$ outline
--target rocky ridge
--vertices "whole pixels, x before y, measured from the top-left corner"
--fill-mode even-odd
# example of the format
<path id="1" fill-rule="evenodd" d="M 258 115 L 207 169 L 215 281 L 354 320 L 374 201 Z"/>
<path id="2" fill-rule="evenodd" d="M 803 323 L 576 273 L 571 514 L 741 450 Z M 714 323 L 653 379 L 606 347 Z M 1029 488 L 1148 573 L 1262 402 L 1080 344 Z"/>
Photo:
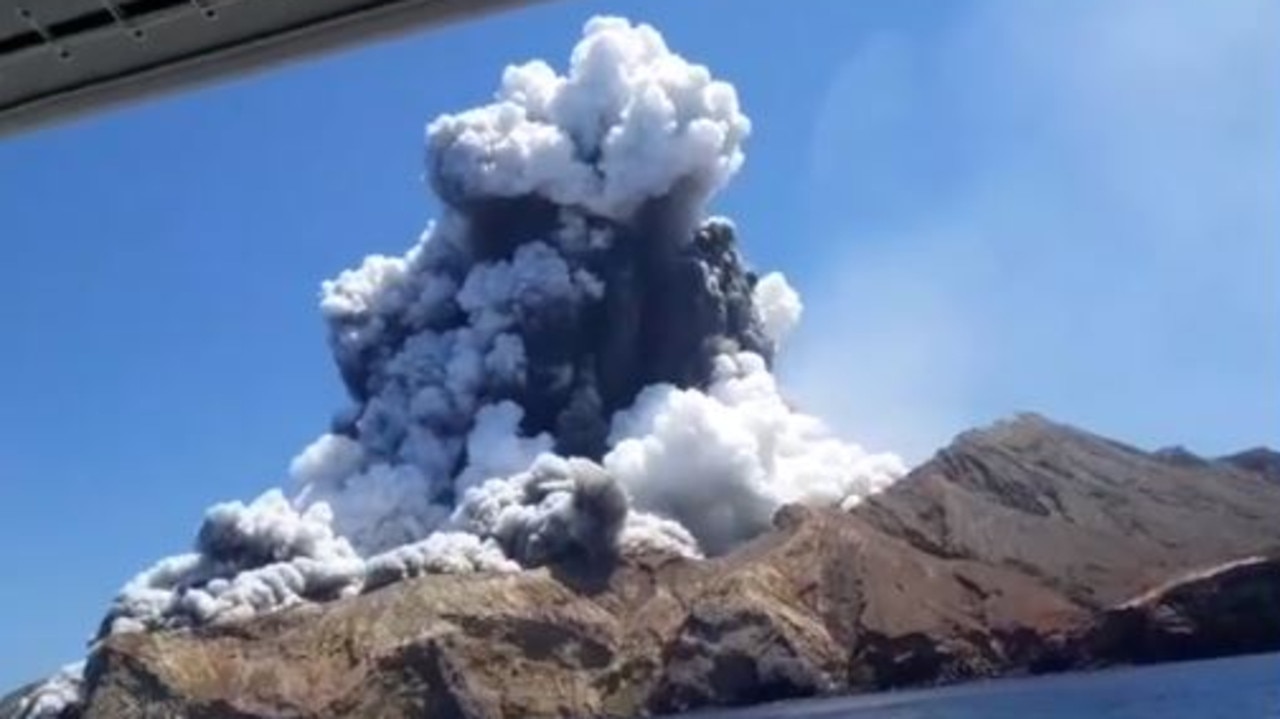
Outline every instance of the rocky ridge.
<path id="1" fill-rule="evenodd" d="M 489 717 L 632 716 L 756 702 L 1135 661 L 1158 661 L 1280 648 L 1280 485 L 1263 473 L 1222 461 L 1196 462 L 1145 452 L 1030 414 L 962 435 L 897 485 L 848 512 L 790 507 L 779 512 L 772 531 L 727 556 L 699 562 L 666 555 L 627 556 L 608 566 L 559 567 L 508 575 L 436 576 L 402 582 L 352 599 L 288 610 L 240 624 L 195 631 L 121 634 L 107 639 L 90 660 L 83 717 Z"/>
<path id="2" fill-rule="evenodd" d="M 630 557 L 617 566 L 572 572 L 542 570 L 514 575 L 435 577 L 406 582 L 347 601 L 282 613 L 232 627 L 188 633 L 124 634 L 108 639 L 89 669 L 88 717 L 155 716 L 626 716 L 901 685 L 989 675 L 1039 659 L 1042 635 L 1068 631 L 1088 616 L 1081 608 L 1023 574 L 967 560 L 933 557 L 851 515 L 796 507 L 779 513 L 777 530 L 727 558 L 700 562 L 662 556 Z"/>
<path id="3" fill-rule="evenodd" d="M 855 511 L 880 528 L 939 556 L 967 557 L 981 562 L 1013 568 L 1038 578 L 1084 606 L 1101 610 L 1189 571 L 1243 557 L 1280 551 L 1280 494 L 1264 472 L 1245 471 L 1225 463 L 1176 461 L 1031 414 L 1024 414 L 983 429 L 968 431 L 887 491 L 865 503 Z"/>

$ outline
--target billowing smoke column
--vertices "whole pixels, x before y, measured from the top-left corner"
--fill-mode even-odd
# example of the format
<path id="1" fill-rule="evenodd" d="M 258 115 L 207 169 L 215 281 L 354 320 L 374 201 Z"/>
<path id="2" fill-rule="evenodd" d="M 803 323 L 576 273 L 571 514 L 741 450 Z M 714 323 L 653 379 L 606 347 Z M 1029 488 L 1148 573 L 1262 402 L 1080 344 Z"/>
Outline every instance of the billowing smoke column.
<path id="1" fill-rule="evenodd" d="M 606 17 L 589 21 L 563 76 L 541 61 L 506 69 L 493 103 L 433 121 L 427 131 L 429 178 L 445 212 L 402 257 L 374 256 L 323 285 L 321 306 L 334 356 L 352 403 L 290 465 L 296 493 L 268 492 L 252 502 L 220 504 L 209 511 L 192 553 L 163 560 L 125 586 L 102 624 L 102 633 L 225 622 L 305 601 L 325 601 L 425 573 L 516 570 L 553 562 L 606 560 L 618 551 L 653 548 L 695 556 L 723 552 L 767 528 L 774 510 L 786 502 L 849 504 L 893 481 L 904 470 L 891 455 L 870 455 L 831 436 L 819 421 L 790 409 L 769 370 L 773 355 L 800 315 L 800 298 L 777 273 L 758 278 L 745 267 L 729 220 L 704 218 L 708 201 L 740 168 L 749 125 L 732 87 L 671 52 L 653 28 Z"/>

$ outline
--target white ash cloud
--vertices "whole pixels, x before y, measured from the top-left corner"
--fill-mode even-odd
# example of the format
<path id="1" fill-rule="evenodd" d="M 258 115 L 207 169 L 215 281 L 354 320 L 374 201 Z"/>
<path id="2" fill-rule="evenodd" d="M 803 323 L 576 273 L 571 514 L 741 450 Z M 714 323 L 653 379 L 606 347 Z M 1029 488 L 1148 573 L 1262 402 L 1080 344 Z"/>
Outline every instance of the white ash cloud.
<path id="1" fill-rule="evenodd" d="M 781 273 L 771 272 L 760 278 L 753 291 L 753 301 L 760 314 L 762 329 L 766 337 L 776 346 L 780 345 L 800 322 L 803 306 L 800 296 L 790 285 Z"/>
<path id="2" fill-rule="evenodd" d="M 775 510 L 787 503 L 854 505 L 866 495 L 882 490 L 906 471 L 901 461 L 893 455 L 867 453 L 858 446 L 835 438 L 819 419 L 790 410 L 764 360 L 751 352 L 718 357 L 709 387 L 701 389 L 656 385 L 644 389 L 633 408 L 614 416 L 614 447 L 604 459 L 605 468 L 628 490 L 635 506 L 678 520 L 708 552 L 721 553 L 769 528 Z"/>
<path id="3" fill-rule="evenodd" d="M 371 590 L 406 579 L 427 574 L 468 574 L 478 572 L 498 573 L 520 571 L 520 565 L 506 555 L 494 539 L 463 531 L 440 530 L 432 533 L 422 540 L 400 546 L 370 558 L 366 564 L 365 590 Z"/>
<path id="4" fill-rule="evenodd" d="M 85 661 L 78 661 L 64 666 L 25 694 L 18 702 L 15 719 L 61 719 L 81 703 L 85 665 Z"/>
<path id="5" fill-rule="evenodd" d="M 300 512 L 279 490 L 270 490 L 247 505 L 240 502 L 221 503 L 209 509 L 197 535 L 194 552 L 166 558 L 132 579 L 119 593 L 103 622 L 102 633 L 197 625 L 247 619 L 260 613 L 308 601 L 322 601 L 353 593 L 364 572 L 363 562 L 345 538 L 334 535 L 330 507 L 320 502 Z"/>
<path id="6" fill-rule="evenodd" d="M 444 212 L 402 256 L 374 255 L 322 285 L 320 308 L 350 403 L 289 465 L 290 491 L 272 490 L 247 505 L 235 501 L 209 510 L 192 553 L 163 560 L 125 585 L 103 622 L 102 633 L 205 625 L 238 620 L 305 602 L 326 601 L 427 573 L 502 572 L 563 561 L 609 561 L 620 551 L 666 551 L 692 557 L 721 553 L 767 529 L 775 509 L 788 502 L 849 505 L 887 485 L 904 471 L 895 456 L 870 454 L 831 435 L 819 420 L 792 410 L 770 372 L 774 355 L 801 316 L 801 298 L 778 273 L 756 277 L 740 254 L 732 222 L 707 216 L 707 203 L 741 167 L 750 126 L 732 86 L 670 51 L 654 28 L 606 17 L 589 21 L 563 75 L 541 60 L 507 69 L 493 103 L 433 121 L 427 129 L 428 174 Z"/>
<path id="7" fill-rule="evenodd" d="M 431 167 L 438 192 L 448 200 L 539 195 L 560 206 L 581 208 L 594 215 L 625 222 L 644 201 L 670 194 L 678 182 L 697 186 L 693 200 L 700 206 L 710 194 L 724 185 L 743 163 L 742 143 L 750 132 L 750 120 L 741 112 L 733 86 L 713 78 L 706 67 L 690 64 L 669 50 L 660 34 L 648 25 L 633 25 L 622 18 L 595 18 L 586 24 L 583 38 L 573 50 L 568 73 L 561 75 L 540 59 L 506 69 L 493 104 L 436 119 L 428 128 L 428 145 L 433 157 Z"/>

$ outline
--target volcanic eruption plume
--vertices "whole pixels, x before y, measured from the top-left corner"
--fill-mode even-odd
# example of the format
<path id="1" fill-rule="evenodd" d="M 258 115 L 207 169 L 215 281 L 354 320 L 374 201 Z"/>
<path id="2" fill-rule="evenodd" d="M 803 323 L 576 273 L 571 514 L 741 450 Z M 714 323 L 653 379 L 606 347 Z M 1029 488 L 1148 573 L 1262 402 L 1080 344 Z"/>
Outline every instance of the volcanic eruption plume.
<path id="1" fill-rule="evenodd" d="M 871 454 L 832 436 L 818 419 L 792 411 L 769 371 L 775 352 L 801 315 L 800 298 L 779 273 L 758 276 L 745 266 L 730 220 L 706 217 L 707 202 L 739 171 L 750 126 L 733 87 L 670 51 L 655 29 L 614 17 L 588 21 L 563 76 L 541 60 L 507 68 L 492 103 L 434 120 L 427 128 L 428 176 L 445 212 L 403 256 L 375 255 L 323 284 L 320 304 L 335 362 L 352 401 L 290 464 L 292 490 L 273 489 L 249 503 L 229 502 L 208 509 L 191 553 L 165 558 L 124 585 L 105 616 L 98 635 L 234 621 L 303 602 L 327 601 L 427 573 L 508 571 L 555 562 L 605 559 L 644 547 L 693 557 L 724 552 L 768 527 L 775 509 L 788 502 L 848 505 L 894 481 L 905 470 L 896 456 Z M 24 716 L 53 716 L 78 700 L 83 663 L 68 666 L 23 699 Z"/>
<path id="2" fill-rule="evenodd" d="M 323 284 L 320 304 L 335 361 L 351 401 L 290 465 L 292 489 L 210 508 L 191 553 L 165 559 L 127 583 L 109 610 L 100 634 L 224 622 L 302 602 L 329 600 L 426 572 L 504 571 L 649 547 L 695 556 L 721 553 L 768 528 L 773 512 L 785 502 L 848 504 L 889 484 L 904 471 L 897 457 L 871 454 L 832 436 L 817 419 L 792 411 L 769 370 L 775 353 L 800 316 L 800 298 L 780 274 L 755 275 L 740 255 L 732 222 L 706 216 L 707 203 L 741 167 L 750 126 L 733 87 L 670 51 L 655 29 L 611 17 L 588 21 L 563 75 L 541 60 L 506 68 L 492 103 L 432 121 L 427 129 L 428 176 L 444 212 L 402 256 L 375 255 Z"/>

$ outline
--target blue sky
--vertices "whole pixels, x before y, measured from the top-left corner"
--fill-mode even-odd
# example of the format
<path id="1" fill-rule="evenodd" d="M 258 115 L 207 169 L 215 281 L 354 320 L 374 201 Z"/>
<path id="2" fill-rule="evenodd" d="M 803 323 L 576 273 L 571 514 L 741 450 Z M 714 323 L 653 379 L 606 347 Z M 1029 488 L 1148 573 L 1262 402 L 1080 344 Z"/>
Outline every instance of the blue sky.
<path id="1" fill-rule="evenodd" d="M 1179 442 L 1210 454 L 1280 440 L 1280 36 L 1275 2 L 1078 1 L 872 2 L 808 0 L 802 14 L 778 0 L 703 0 L 699 2 L 554 3 L 338 54 L 0 141 L 0 266 L 5 269 L 0 417 L 0 545 L 6 574 L 0 598 L 0 690 L 76 658 L 110 596 L 135 570 L 186 546 L 203 510 L 213 501 L 251 497 L 281 481 L 290 456 L 321 431 L 342 397 L 315 308 L 318 283 L 370 252 L 401 252 L 436 211 L 421 182 L 422 128 L 428 118 L 487 100 L 505 63 L 536 56 L 561 65 L 585 18 L 603 11 L 657 24 L 673 47 L 736 84 L 754 127 L 746 167 L 715 208 L 735 218 L 754 264 L 785 271 L 806 297 L 807 317 L 780 369 L 795 395 L 857 441 L 919 459 L 961 429 L 1028 408 L 1148 447 Z"/>

